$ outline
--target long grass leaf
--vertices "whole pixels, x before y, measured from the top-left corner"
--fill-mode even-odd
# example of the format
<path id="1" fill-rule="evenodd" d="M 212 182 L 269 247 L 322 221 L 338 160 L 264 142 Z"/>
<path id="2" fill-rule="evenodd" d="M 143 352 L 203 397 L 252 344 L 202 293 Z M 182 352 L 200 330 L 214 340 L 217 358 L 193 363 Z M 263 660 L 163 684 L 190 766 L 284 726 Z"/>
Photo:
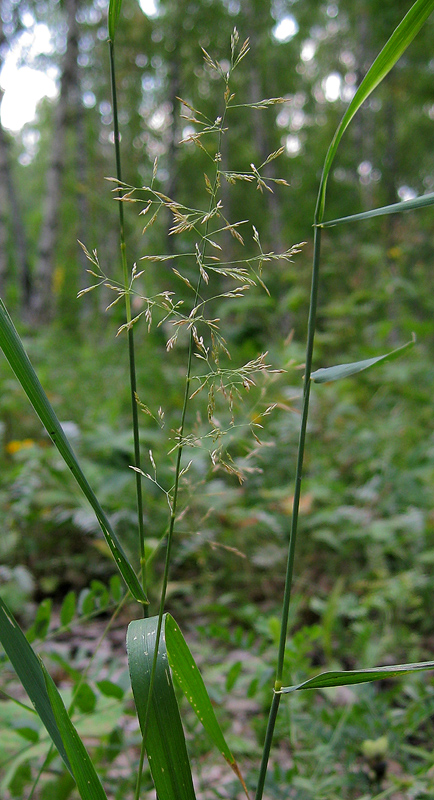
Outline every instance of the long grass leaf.
<path id="1" fill-rule="evenodd" d="M 351 671 L 333 671 L 322 673 L 299 684 L 281 688 L 279 692 L 287 694 L 303 689 L 318 689 L 358 684 L 396 677 L 400 675 L 414 673 L 420 671 L 434 670 L 434 661 L 423 662 L 404 664 L 400 664 L 391 666 Z"/>
<path id="2" fill-rule="evenodd" d="M 239 779 L 248 798 L 247 789 L 237 764 L 226 742 L 217 719 L 202 677 L 189 648 L 179 627 L 171 615 L 167 614 L 165 620 L 165 634 L 168 657 L 172 673 L 212 741 L 217 748 L 222 754 Z"/>
<path id="3" fill-rule="evenodd" d="M 108 27 L 109 39 L 114 43 L 116 28 L 118 23 L 122 2 L 122 0 L 110 0 L 109 6 L 108 17 Z"/>
<path id="4" fill-rule="evenodd" d="M 415 336 L 412 341 L 384 355 L 350 363 L 338 365 L 326 368 L 321 368 L 311 374 L 311 380 L 317 383 L 323 383 L 335 381 L 353 375 L 369 368 L 381 362 L 393 360 L 401 355 L 403 351 L 414 345 L 415 341 Z"/>
<path id="5" fill-rule="evenodd" d="M 4 304 L 0 298 L 0 346 L 17 378 L 49 435 L 93 509 L 118 568 L 134 598 L 141 603 L 148 603 L 147 598 L 122 547 L 81 468 L 58 419 L 37 377 L 7 310 Z"/>
<path id="6" fill-rule="evenodd" d="M 82 800 L 108 800 L 88 753 L 70 718 L 57 688 L 49 673 L 41 662 L 41 667 L 45 682 L 46 690 L 57 725 L 62 737 L 63 742 L 71 767 L 72 773 Z"/>
<path id="7" fill-rule="evenodd" d="M 26 638 L 24 634 L 8 607 L 0 596 L 0 641 L 15 671 L 30 699 L 35 709 L 62 758 L 68 770 L 72 773 L 72 769 L 52 707 L 47 690 L 43 671 L 41 663 Z"/>
<path id="8" fill-rule="evenodd" d="M 166 646 L 164 623 L 158 645 L 158 653 L 148 717 L 146 720 L 153 662 L 157 636 L 158 617 L 132 621 L 128 627 L 127 645 L 129 668 L 133 692 L 142 734 L 146 734 L 145 745 L 151 772 L 157 795 L 161 800 L 195 800 L 195 795 L 183 729 L 172 680 Z"/>
<path id="9" fill-rule="evenodd" d="M 434 204 L 434 193 L 430 193 L 416 198 L 413 200 L 408 200 L 389 205 L 348 216 L 320 223 L 320 227 L 327 228 L 350 222 L 360 221 L 380 216 L 405 212 Z"/>
<path id="10" fill-rule="evenodd" d="M 345 131 L 359 108 L 392 68 L 417 34 L 434 9 L 434 0 L 417 0 L 393 33 L 373 63 L 355 94 L 336 131 L 326 156 L 323 170 L 315 215 L 315 222 L 320 223 L 323 217 L 327 179 L 340 141 Z"/>

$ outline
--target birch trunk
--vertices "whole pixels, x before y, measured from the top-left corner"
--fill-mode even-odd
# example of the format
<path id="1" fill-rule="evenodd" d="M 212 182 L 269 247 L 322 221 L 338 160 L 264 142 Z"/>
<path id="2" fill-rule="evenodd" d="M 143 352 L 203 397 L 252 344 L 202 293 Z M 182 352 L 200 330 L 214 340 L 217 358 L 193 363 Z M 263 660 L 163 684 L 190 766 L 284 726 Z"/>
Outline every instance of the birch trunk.
<path id="1" fill-rule="evenodd" d="M 8 250 L 10 251 L 15 261 L 21 285 L 21 298 L 24 308 L 28 303 L 30 294 L 31 279 L 27 251 L 26 238 L 20 205 L 14 183 L 10 163 L 10 157 L 9 142 L 6 133 L 0 121 L 0 295 L 4 297 L 8 275 Z M 0 3 L 0 72 L 4 62 L 4 54 L 9 46 L 3 28 Z M 0 89 L 0 107 L 4 93 Z"/>

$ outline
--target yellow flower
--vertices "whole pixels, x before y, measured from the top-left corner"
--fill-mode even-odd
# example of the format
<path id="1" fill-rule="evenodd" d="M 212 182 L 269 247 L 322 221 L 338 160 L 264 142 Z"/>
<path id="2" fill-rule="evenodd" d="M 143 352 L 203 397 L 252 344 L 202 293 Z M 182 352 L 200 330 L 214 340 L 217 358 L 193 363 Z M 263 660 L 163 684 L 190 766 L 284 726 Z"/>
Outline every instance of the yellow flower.
<path id="1" fill-rule="evenodd" d="M 7 453 L 12 455 L 19 451 L 23 449 L 32 447 L 35 443 L 33 439 L 26 439 L 24 440 L 12 440 L 6 444 L 5 449 Z"/>

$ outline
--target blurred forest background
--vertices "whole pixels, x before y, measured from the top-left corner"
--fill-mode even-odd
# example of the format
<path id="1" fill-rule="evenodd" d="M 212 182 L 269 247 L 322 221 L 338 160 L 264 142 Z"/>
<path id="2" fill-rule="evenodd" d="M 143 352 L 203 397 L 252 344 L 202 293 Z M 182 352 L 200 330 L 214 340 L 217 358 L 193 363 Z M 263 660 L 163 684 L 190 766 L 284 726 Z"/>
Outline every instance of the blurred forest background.
<path id="1" fill-rule="evenodd" d="M 371 62 L 410 5 L 406 0 L 154 0 L 124 0 L 117 44 L 124 181 L 133 186 L 150 185 L 155 157 L 159 160 L 153 188 L 193 208 L 207 208 L 204 153 L 192 143 L 179 144 L 192 133 L 191 113 L 179 97 L 214 120 L 222 108 L 222 88 L 204 61 L 202 47 L 219 60 L 227 59 L 234 25 L 251 48 L 233 78 L 237 102 L 256 105 L 265 98 L 282 97 L 283 102 L 264 108 L 238 108 L 230 117 L 221 155 L 226 169 L 245 173 L 282 147 L 283 153 L 265 167 L 265 175 L 288 182 L 261 193 L 249 182 L 222 185 L 221 198 L 230 221 L 246 219 L 259 230 L 264 251 L 282 252 L 299 242 L 307 243 L 291 262 L 276 259 L 264 265 L 263 279 L 270 293 L 257 286 L 238 299 L 222 298 L 215 310 L 235 365 L 267 353 L 267 363 L 281 372 L 260 376 L 243 402 L 235 400 L 235 426 L 223 404 L 214 413 L 229 430 L 227 464 L 210 462 L 207 444 L 191 448 L 192 467 L 186 477 L 168 598 L 179 622 L 199 624 L 204 662 L 227 681 L 214 689 L 217 703 L 235 686 L 260 709 L 262 688 L 272 673 L 292 498 L 311 268 L 313 214 L 322 163 L 333 132 Z M 313 393 L 288 658 L 293 681 L 332 666 L 350 668 L 433 658 L 434 481 L 434 244 L 431 208 L 326 231 L 314 368 L 378 355 L 407 342 L 415 331 L 418 345 L 399 360 L 352 379 L 316 388 Z M 107 177 L 115 174 L 106 26 L 107 0 L 0 0 L 0 68 L 19 50 L 22 62 L 55 80 L 57 94 L 40 102 L 35 119 L 14 132 L 0 125 L 0 292 L 19 329 L 39 377 L 126 549 L 137 551 L 127 359 L 125 337 L 114 337 L 123 320 L 121 304 L 105 312 L 114 294 L 104 287 L 75 298 L 89 283 L 87 259 L 76 240 L 95 250 L 106 275 L 119 279 L 117 208 Z M 94 518 L 28 404 L 3 357 L 0 361 L 0 593 L 22 620 L 32 622 L 36 603 L 107 584 L 114 570 Z M 374 797 L 384 775 L 362 756 L 362 741 L 388 736 L 387 765 L 399 797 L 433 797 L 434 683 L 421 677 L 399 684 L 366 687 L 348 697 L 298 698 L 279 724 L 283 743 L 291 714 L 291 746 L 300 752 L 297 763 L 275 762 L 275 797 L 282 797 L 283 769 L 299 780 L 297 798 Z M 326 220 L 434 192 L 434 19 L 430 20 L 344 136 L 329 184 Z M 167 354 L 165 325 L 148 331 L 143 319 L 136 325 L 139 400 L 152 412 L 141 415 L 144 457 L 151 449 L 162 485 L 170 485 L 173 461 L 171 433 L 179 424 L 187 348 L 182 340 Z M 171 266 L 180 267 L 185 240 L 169 234 L 173 220 L 163 214 L 142 238 L 144 203 L 125 207 L 129 259 L 145 270 L 146 294 L 180 290 Z M 147 535 L 153 548 L 165 532 L 167 505 L 163 492 L 152 482 L 144 484 Z M 201 443 L 208 399 L 199 395 L 189 422 L 193 445 Z M 255 721 L 257 741 L 232 734 L 240 753 L 253 758 L 264 731 L 260 715 Z M 344 714 L 349 726 L 346 739 L 329 740 Z M 165 548 L 153 561 L 155 602 Z M 138 260 L 156 252 L 174 259 L 158 263 Z M 237 243 L 228 236 L 228 258 L 237 258 Z M 336 748 L 320 770 L 325 745 Z M 245 235 L 247 256 L 257 246 Z"/>

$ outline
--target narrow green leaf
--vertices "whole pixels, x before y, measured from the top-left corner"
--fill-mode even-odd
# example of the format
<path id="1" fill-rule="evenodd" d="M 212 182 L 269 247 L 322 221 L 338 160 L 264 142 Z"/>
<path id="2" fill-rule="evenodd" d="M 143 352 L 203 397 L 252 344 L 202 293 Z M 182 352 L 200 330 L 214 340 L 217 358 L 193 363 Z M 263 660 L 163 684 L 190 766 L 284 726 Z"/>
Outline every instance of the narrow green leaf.
<path id="1" fill-rule="evenodd" d="M 434 670 L 434 661 L 424 662 L 404 664 L 352 671 L 333 671 L 322 673 L 299 684 L 287 687 L 282 687 L 279 693 L 291 693 L 303 689 L 317 689 L 365 683 L 420 671 Z"/>
<path id="2" fill-rule="evenodd" d="M 195 795 L 183 729 L 170 671 L 166 646 L 164 623 L 161 632 L 153 688 L 146 728 L 146 712 L 148 704 L 152 667 L 156 645 L 158 616 L 131 622 L 127 634 L 127 646 L 131 683 L 142 734 L 146 731 L 145 745 L 151 772 L 158 797 L 167 800 L 195 800 Z"/>
<path id="3" fill-rule="evenodd" d="M 70 718 L 55 684 L 49 673 L 41 662 L 46 689 L 57 724 L 71 765 L 72 773 L 82 800 L 108 800 L 88 753 Z"/>
<path id="4" fill-rule="evenodd" d="M 336 131 L 326 156 L 320 186 L 315 217 L 317 224 L 323 220 L 327 180 L 340 141 L 347 127 L 360 107 L 372 92 L 381 82 L 402 55 L 430 15 L 434 8 L 434 0 L 417 0 L 397 27 L 373 63 L 355 94 Z"/>
<path id="5" fill-rule="evenodd" d="M 380 216 L 404 212 L 416 209 L 434 204 L 434 193 L 430 193 L 416 198 L 412 200 L 407 200 L 383 207 L 378 208 L 321 223 L 319 227 L 327 228 L 350 222 L 360 221 Z"/>
<path id="6" fill-rule="evenodd" d="M 247 795 L 247 789 L 236 762 L 225 740 L 217 719 L 202 677 L 189 648 L 177 624 L 171 614 L 166 614 L 165 619 L 165 636 L 170 667 L 175 678 L 212 741 L 231 767 L 241 782 Z"/>
<path id="7" fill-rule="evenodd" d="M 122 0 L 110 0 L 109 6 L 108 19 L 108 27 L 109 39 L 114 43 L 116 29 L 121 9 Z"/>
<path id="8" fill-rule="evenodd" d="M 311 374 L 311 379 L 316 383 L 323 383 L 335 381 L 353 375 L 369 368 L 381 362 L 393 360 L 398 357 L 406 349 L 414 345 L 416 339 L 413 333 L 413 339 L 404 345 L 384 355 L 372 358 L 350 363 L 338 365 L 326 368 L 320 368 Z"/>
<path id="9" fill-rule="evenodd" d="M 46 687 L 41 663 L 9 609 L 0 596 L 0 641 L 15 671 L 30 699 L 34 707 L 71 774 L 72 770 L 52 708 Z"/>
<path id="10" fill-rule="evenodd" d="M 58 419 L 44 391 L 24 349 L 22 343 L 4 304 L 0 298 L 0 345 L 17 378 L 49 435 L 93 509 L 120 572 L 133 596 L 138 602 L 147 604 L 147 599 L 134 571 L 125 554 L 121 545 L 82 470 Z"/>

